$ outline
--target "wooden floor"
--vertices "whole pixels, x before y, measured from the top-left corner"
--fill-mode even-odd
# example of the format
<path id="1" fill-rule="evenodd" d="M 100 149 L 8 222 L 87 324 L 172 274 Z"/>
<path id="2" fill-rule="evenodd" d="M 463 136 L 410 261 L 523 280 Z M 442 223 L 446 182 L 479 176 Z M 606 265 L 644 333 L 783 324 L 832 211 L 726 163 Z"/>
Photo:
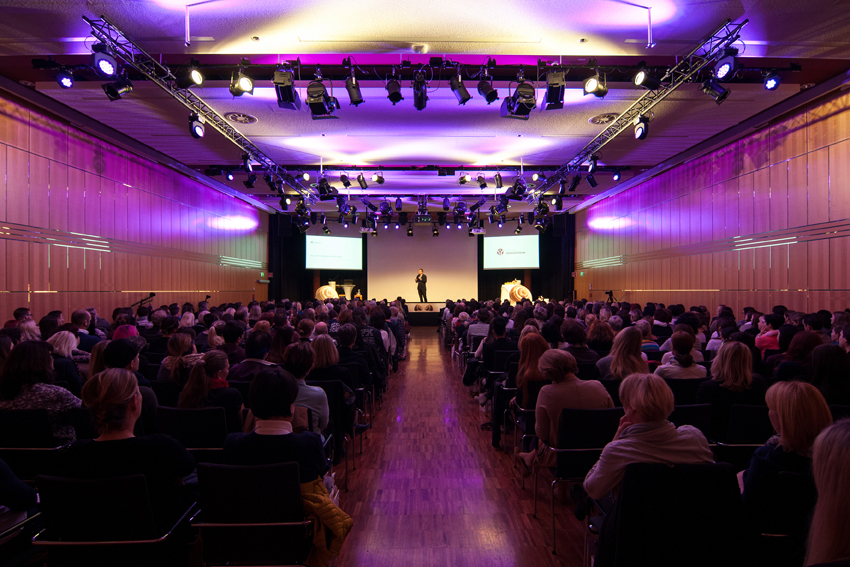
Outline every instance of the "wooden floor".
<path id="1" fill-rule="evenodd" d="M 338 567 L 422 566 L 439 565 L 486 566 L 581 566 L 584 526 L 573 517 L 571 508 L 557 503 L 558 555 L 552 556 L 548 476 L 541 476 L 537 519 L 533 518 L 531 478 L 523 492 L 511 458 L 491 446 L 491 432 L 479 429 L 486 416 L 462 385 L 458 365 L 442 345 L 435 327 L 414 327 L 407 360 L 401 363 L 397 374 L 392 375 L 385 398 L 351 478 L 350 492 L 342 494 L 341 507 L 354 519 L 354 527 L 334 565 Z"/>

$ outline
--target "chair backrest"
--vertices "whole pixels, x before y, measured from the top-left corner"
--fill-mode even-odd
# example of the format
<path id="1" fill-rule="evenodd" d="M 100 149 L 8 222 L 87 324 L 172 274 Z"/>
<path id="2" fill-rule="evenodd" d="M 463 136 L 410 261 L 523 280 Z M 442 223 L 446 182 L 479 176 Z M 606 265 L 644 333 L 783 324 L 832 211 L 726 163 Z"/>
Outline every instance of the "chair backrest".
<path id="1" fill-rule="evenodd" d="M 850 417 L 850 406 L 842 405 L 830 405 L 829 408 L 831 412 L 834 421 L 838 421 L 838 420 L 846 417 Z"/>
<path id="2" fill-rule="evenodd" d="M 146 480 L 142 474 L 101 479 L 74 479 L 39 475 L 36 480 L 40 499 L 40 506 L 44 515 L 47 539 L 69 541 L 122 541 L 151 539 L 158 536 L 149 500 Z"/>
<path id="3" fill-rule="evenodd" d="M 181 387 L 177 384 L 169 380 L 161 381 L 153 380 L 151 383 L 151 388 L 157 397 L 158 405 L 167 407 L 176 408 L 178 404 Z"/>
<path id="4" fill-rule="evenodd" d="M 675 403 L 677 405 L 691 405 L 696 403 L 696 398 L 700 385 L 707 379 L 677 379 L 665 378 L 665 381 L 673 392 Z"/>
<path id="5" fill-rule="evenodd" d="M 487 337 L 480 335 L 474 335 L 470 344 L 469 352 L 473 354 L 476 352 L 481 342 Z"/>
<path id="6" fill-rule="evenodd" d="M 583 380 L 601 380 L 601 374 L 598 368 L 595 363 L 577 363 L 577 377 Z"/>
<path id="7" fill-rule="evenodd" d="M 770 522 L 766 527 L 768 533 L 783 534 L 795 537 L 801 544 L 807 537 L 811 515 L 818 497 L 813 475 L 783 471 L 778 474 L 774 499 L 775 505 L 768 518 Z"/>
<path id="8" fill-rule="evenodd" d="M 712 408 L 711 404 L 696 404 L 694 405 L 676 405 L 669 419 L 675 426 L 689 425 L 697 428 L 705 435 L 706 439 L 710 438 Z"/>
<path id="9" fill-rule="evenodd" d="M 518 368 L 519 362 L 517 361 L 513 361 L 508 364 L 507 370 L 509 383 L 514 385 L 516 382 L 516 377 L 518 372 Z"/>
<path id="10" fill-rule="evenodd" d="M 509 358 L 517 352 L 516 350 L 505 350 L 501 351 L 495 351 L 494 356 L 493 372 L 505 372 L 507 369 L 507 362 Z"/>
<path id="11" fill-rule="evenodd" d="M 180 442 L 185 448 L 222 448 L 227 432 L 225 408 L 217 407 L 190 409 L 159 407 L 157 411 L 157 427 L 160 433 L 170 435 Z"/>
<path id="12" fill-rule="evenodd" d="M 613 509 L 602 526 L 595 565 L 599 567 L 622 567 L 635 565 L 709 567 L 720 565 L 739 565 L 753 533 L 744 520 L 743 505 L 735 475 L 731 467 L 725 464 L 679 465 L 637 463 L 627 465 L 620 492 Z"/>
<path id="13" fill-rule="evenodd" d="M 604 379 L 599 381 L 601 382 L 608 392 L 616 408 L 617 407 L 622 407 L 621 401 L 619 397 L 619 389 L 621 382 L 618 380 L 608 379 L 606 380 Z"/>
<path id="14" fill-rule="evenodd" d="M 726 438 L 726 444 L 764 444 L 774 433 L 774 429 L 769 419 L 767 406 L 756 406 L 735 404 L 731 406 L 729 423 Z"/>
<path id="15" fill-rule="evenodd" d="M 532 381 L 527 384 L 526 388 L 528 395 L 528 399 L 523 405 L 527 408 L 533 409 L 536 408 L 537 399 L 542 388 L 547 385 L 551 384 L 551 380 L 541 380 L 539 381 Z"/>
<path id="16" fill-rule="evenodd" d="M 242 396 L 243 402 L 244 407 L 250 409 L 250 390 L 251 382 L 245 381 L 228 381 L 229 386 L 238 390 Z"/>
<path id="17" fill-rule="evenodd" d="M 579 451 L 557 454 L 556 477 L 561 478 L 583 478 L 598 459 L 603 447 L 612 440 L 619 426 L 619 422 L 625 413 L 622 408 L 590 410 L 580 409 L 562 409 L 559 424 L 557 449 L 583 449 Z"/>
<path id="18" fill-rule="evenodd" d="M 644 353 L 649 361 L 656 361 L 661 362 L 663 357 L 664 353 L 660 351 L 645 351 Z"/>
<path id="19" fill-rule="evenodd" d="M 294 414 L 293 412 L 292 427 L 293 433 L 299 433 L 307 431 L 312 431 L 313 427 L 313 417 L 311 408 L 302 405 L 296 404 Z"/>
<path id="20" fill-rule="evenodd" d="M 5 410 L 0 411 L 0 447 L 11 447 L 22 448 L 26 447 L 41 448 L 54 447 L 60 444 L 54 438 L 48 412 L 46 409 L 33 409 Z"/>
<path id="21" fill-rule="evenodd" d="M 202 463 L 197 466 L 199 497 L 199 502 L 204 523 L 265 523 L 302 521 L 304 517 L 300 487 L 299 466 L 294 462 L 267 465 L 226 465 Z"/>

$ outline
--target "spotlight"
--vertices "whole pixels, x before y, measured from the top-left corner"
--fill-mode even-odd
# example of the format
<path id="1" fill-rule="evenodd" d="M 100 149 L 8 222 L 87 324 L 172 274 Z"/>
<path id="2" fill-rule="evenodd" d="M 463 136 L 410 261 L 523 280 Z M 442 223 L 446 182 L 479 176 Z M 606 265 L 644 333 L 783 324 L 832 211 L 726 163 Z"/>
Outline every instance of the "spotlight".
<path id="1" fill-rule="evenodd" d="M 388 222 L 384 222 L 383 226 L 384 230 L 387 230 L 389 228 L 389 224 Z"/>
<path id="2" fill-rule="evenodd" d="M 340 214 L 338 218 L 338 224 L 343 224 L 345 221 L 345 216 L 344 214 Z"/>
<path id="3" fill-rule="evenodd" d="M 303 180 L 305 181 L 309 181 L 310 179 L 310 174 L 307 172 L 303 172 L 301 175 Z"/>
<path id="4" fill-rule="evenodd" d="M 587 182 L 588 182 L 591 187 L 591 188 L 595 188 L 598 186 L 598 182 L 597 182 L 592 174 L 588 174 L 586 177 Z"/>
<path id="5" fill-rule="evenodd" d="M 301 106 L 301 102 L 299 94 L 294 85 L 294 76 L 291 71 L 279 70 L 274 72 L 273 82 L 275 89 L 279 108 L 294 110 L 300 110 Z"/>
<path id="6" fill-rule="evenodd" d="M 657 90 L 661 85 L 661 80 L 653 76 L 645 69 L 641 69 L 636 74 L 633 79 L 635 86 L 642 87 L 648 90 Z"/>
<path id="7" fill-rule="evenodd" d="M 345 174 L 340 174 L 340 181 L 343 185 L 346 188 L 350 187 L 351 183 L 348 176 Z"/>
<path id="8" fill-rule="evenodd" d="M 413 230 L 412 225 L 408 225 L 407 231 L 407 235 L 408 237 L 412 237 L 413 235 Z"/>
<path id="9" fill-rule="evenodd" d="M 503 188 L 502 187 L 502 178 L 501 173 L 497 172 L 494 177 L 495 185 L 497 189 Z"/>
<path id="10" fill-rule="evenodd" d="M 494 88 L 486 75 L 485 74 L 485 78 L 481 79 L 478 84 L 477 89 L 480 95 L 486 99 L 488 105 L 497 100 L 498 100 L 498 91 Z"/>
<path id="11" fill-rule="evenodd" d="M 384 183 L 384 179 L 381 173 L 374 173 L 372 176 L 372 180 L 380 185 Z"/>
<path id="12" fill-rule="evenodd" d="M 495 223 L 498 217 L 497 215 L 492 212 L 493 209 L 495 209 L 495 207 L 494 206 L 491 210 L 491 214 L 488 215 L 488 220 L 490 224 L 491 224 Z"/>
<path id="13" fill-rule="evenodd" d="M 346 220 L 343 224 L 344 229 L 349 227 L 349 222 Z M 355 221 L 356 223 L 356 220 Z"/>
<path id="14" fill-rule="evenodd" d="M 352 74 L 345 80 L 345 87 L 348 93 L 350 101 L 350 105 L 358 106 L 360 104 L 366 102 L 362 96 L 358 80 L 356 78 L 352 69 Z"/>
<path id="15" fill-rule="evenodd" d="M 544 173 L 541 171 L 532 175 L 532 180 L 535 181 L 546 182 L 547 178 Z"/>
<path id="16" fill-rule="evenodd" d="M 226 171 L 224 175 L 226 180 L 230 181 L 233 181 L 235 177 L 232 171 Z"/>
<path id="17" fill-rule="evenodd" d="M 310 211 L 309 216 L 310 222 L 314 225 L 319 221 L 318 216 L 316 212 Z"/>
<path id="18" fill-rule="evenodd" d="M 719 106 L 729 95 L 731 91 L 722 87 L 714 77 L 708 79 L 701 84 L 701 88 L 703 92 L 713 98 Z"/>
<path id="19" fill-rule="evenodd" d="M 563 207 L 563 198 L 559 195 L 552 200 L 553 205 L 556 209 L 556 211 L 561 211 Z"/>
<path id="20" fill-rule="evenodd" d="M 541 232 L 545 231 L 547 227 L 547 217 L 543 216 L 536 216 L 534 222 L 534 228 Z"/>
<path id="21" fill-rule="evenodd" d="M 481 189 L 486 189 L 487 185 L 484 175 L 478 175 L 477 177 L 477 181 Z"/>
<path id="22" fill-rule="evenodd" d="M 74 78 L 71 72 L 65 69 L 60 69 L 55 78 L 60 87 L 64 89 L 71 89 L 74 85 Z"/>
<path id="23" fill-rule="evenodd" d="M 115 77 L 118 71 L 118 65 L 116 60 L 111 53 L 107 45 L 102 43 L 97 43 L 92 46 L 91 66 L 100 77 L 106 79 Z"/>
<path id="24" fill-rule="evenodd" d="M 307 89 L 307 95 L 306 102 L 309 107 L 313 119 L 330 118 L 335 109 L 340 108 L 338 100 L 336 98 L 329 95 L 325 86 L 320 80 L 309 82 Z"/>
<path id="25" fill-rule="evenodd" d="M 360 185 L 361 189 L 365 190 L 366 189 L 368 188 L 368 185 L 364 176 L 361 172 L 357 177 L 358 184 Z"/>
<path id="26" fill-rule="evenodd" d="M 400 197 L 397 197 L 395 204 L 395 207 L 396 211 L 401 211 L 403 206 L 402 201 Z"/>
<path id="27" fill-rule="evenodd" d="M 232 73 L 231 82 L 229 88 L 232 95 L 238 97 L 246 93 L 253 95 L 254 84 L 252 79 L 240 71 L 235 71 Z"/>
<path id="28" fill-rule="evenodd" d="M 203 137 L 205 129 L 204 126 L 205 121 L 203 117 L 196 113 L 194 113 L 189 115 L 190 131 L 191 135 L 195 138 L 198 139 Z"/>
<path id="29" fill-rule="evenodd" d="M 458 73 L 450 79 L 449 85 L 452 91 L 455 95 L 458 101 L 459 105 L 464 105 L 472 98 L 462 81 L 462 78 L 460 74 L 460 69 L 458 69 Z"/>
<path id="30" fill-rule="evenodd" d="M 439 230 L 436 224 L 435 223 L 432 227 L 432 236 L 434 237 L 438 237 L 439 235 Z"/>
<path id="31" fill-rule="evenodd" d="M 596 170 L 598 166 L 598 156 L 594 154 L 589 158 L 588 167 L 588 174 L 593 174 Z"/>
<path id="32" fill-rule="evenodd" d="M 486 198 L 487 197 L 481 196 L 477 202 L 470 207 L 470 213 L 474 213 L 482 206 L 486 203 Z"/>
<path id="33" fill-rule="evenodd" d="M 576 174 L 572 179 L 568 187 L 568 192 L 575 192 L 577 188 L 580 183 L 582 178 L 580 174 Z"/>
<path id="34" fill-rule="evenodd" d="M 253 171 L 251 163 L 251 158 L 248 153 L 244 153 L 241 157 L 242 157 L 242 168 L 245 172 L 250 173 Z"/>
<path id="35" fill-rule="evenodd" d="M 507 118 L 513 118 L 527 120 L 529 114 L 536 106 L 535 90 L 532 84 L 523 81 L 519 83 L 512 94 L 503 101 L 501 108 L 501 116 Z"/>
<path id="36" fill-rule="evenodd" d="M 394 226 L 394 227 L 397 231 L 400 227 L 400 226 L 399 222 L 396 222 Z"/>
<path id="37" fill-rule="evenodd" d="M 361 198 L 361 200 L 364 206 L 369 210 L 373 212 L 377 212 L 378 208 L 373 204 L 365 197 Z"/>
<path id="38" fill-rule="evenodd" d="M 502 229 L 503 225 L 505 219 L 504 215 L 503 215 L 499 217 L 498 222 L 498 227 Z"/>
<path id="39" fill-rule="evenodd" d="M 131 80 L 123 76 L 118 78 L 115 82 L 102 85 L 102 88 L 110 101 L 115 101 L 120 99 L 123 95 L 128 94 L 133 91 L 133 84 Z"/>
<path id="40" fill-rule="evenodd" d="M 391 102 L 394 105 L 403 100 L 403 97 L 401 93 L 401 87 L 399 81 L 394 78 L 387 82 L 386 87 L 385 87 L 388 93 L 387 97 Z"/>
<path id="41" fill-rule="evenodd" d="M 597 74 L 589 78 L 584 81 L 584 95 L 591 94 L 599 98 L 603 97 L 607 94 L 608 90 L 607 84 L 605 83 L 604 78 L 600 76 L 597 71 Z"/>
<path id="42" fill-rule="evenodd" d="M 287 205 L 291 204 L 291 199 L 288 195 L 285 199 Z"/>
<path id="43" fill-rule="evenodd" d="M 522 231 L 521 220 L 518 220 L 516 229 L 515 230 L 515 234 L 517 235 L 521 233 Z"/>
<path id="44" fill-rule="evenodd" d="M 546 106 L 546 110 L 562 109 L 564 102 L 565 82 L 566 72 L 559 70 L 547 72 L 547 88 L 545 98 Z"/>
<path id="45" fill-rule="evenodd" d="M 193 60 L 191 65 L 182 72 L 177 75 L 176 86 L 181 89 L 187 89 L 196 86 L 202 86 L 205 78 L 198 68 L 198 62 Z"/>
<path id="46" fill-rule="evenodd" d="M 439 212 L 437 216 L 437 224 L 442 225 L 446 225 L 448 224 L 447 219 L 447 214 L 443 212 Z"/>
<path id="47" fill-rule="evenodd" d="M 248 176 L 247 180 L 243 181 L 243 183 L 246 189 L 253 189 L 255 183 L 257 179 L 256 175 L 252 173 Z"/>
<path id="48" fill-rule="evenodd" d="M 521 200 L 527 189 L 527 185 L 525 181 L 522 177 L 518 177 L 514 182 L 511 188 L 506 191 L 504 195 L 505 198 L 511 200 Z"/>
<path id="49" fill-rule="evenodd" d="M 613 181 L 619 181 L 621 177 L 621 174 L 619 170 L 615 170 L 612 176 Z"/>
<path id="50" fill-rule="evenodd" d="M 282 211 L 287 211 L 288 209 L 289 201 L 286 197 L 282 196 L 279 202 L 281 210 Z"/>
<path id="51" fill-rule="evenodd" d="M 428 101 L 427 90 L 427 85 L 424 73 L 418 71 L 414 77 L 413 87 L 414 99 L 414 107 L 418 110 L 424 110 Z"/>
<path id="52" fill-rule="evenodd" d="M 642 140 L 646 138 L 648 134 L 648 118 L 645 116 L 638 116 L 634 121 L 634 128 L 635 126 L 634 135 L 635 139 Z"/>
<path id="53" fill-rule="evenodd" d="M 338 197 L 338 192 L 334 187 L 330 186 L 329 182 L 326 177 L 321 177 L 318 182 L 317 187 L 320 201 L 327 201 L 336 200 Z"/>
<path id="54" fill-rule="evenodd" d="M 719 80 L 725 80 L 731 77 L 737 70 L 738 64 L 736 56 L 739 51 L 735 48 L 726 48 L 723 56 L 717 62 L 714 69 L 716 78 Z"/>
<path id="55" fill-rule="evenodd" d="M 328 228 L 327 224 L 324 224 L 323 227 L 323 231 L 325 235 L 331 234 L 331 230 Z"/>
<path id="56" fill-rule="evenodd" d="M 777 89 L 781 83 L 781 79 L 779 75 L 776 71 L 770 71 L 765 77 L 764 82 L 764 86 L 766 90 L 772 91 Z"/>

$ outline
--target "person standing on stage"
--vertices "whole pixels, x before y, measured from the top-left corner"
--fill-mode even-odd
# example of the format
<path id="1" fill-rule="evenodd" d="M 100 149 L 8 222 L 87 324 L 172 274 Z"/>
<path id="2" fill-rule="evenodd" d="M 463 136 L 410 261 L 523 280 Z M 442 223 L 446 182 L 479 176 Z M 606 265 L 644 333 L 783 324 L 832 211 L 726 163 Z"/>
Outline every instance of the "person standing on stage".
<path id="1" fill-rule="evenodd" d="M 426 290 L 427 276 L 424 274 L 423 269 L 420 268 L 415 280 L 417 284 L 417 289 L 419 296 L 421 302 L 427 302 L 427 294 Z"/>

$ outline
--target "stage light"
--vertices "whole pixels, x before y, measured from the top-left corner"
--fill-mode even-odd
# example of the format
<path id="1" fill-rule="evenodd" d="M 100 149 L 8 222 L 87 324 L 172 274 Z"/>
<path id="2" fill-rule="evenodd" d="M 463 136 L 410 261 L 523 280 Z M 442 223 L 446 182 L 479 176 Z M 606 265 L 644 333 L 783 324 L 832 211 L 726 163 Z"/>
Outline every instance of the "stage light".
<path id="1" fill-rule="evenodd" d="M 403 100 L 403 97 L 401 93 L 401 87 L 399 81 L 394 78 L 387 82 L 386 87 L 385 87 L 388 93 L 387 97 L 391 102 L 394 105 Z"/>
<path id="2" fill-rule="evenodd" d="M 493 87 L 491 82 L 487 79 L 489 78 L 485 76 L 485 78 L 481 79 L 478 83 L 477 89 L 480 95 L 486 99 L 488 105 L 497 100 L 498 100 L 498 91 Z"/>
<path id="3" fill-rule="evenodd" d="M 195 138 L 198 139 L 203 137 L 205 129 L 204 125 L 205 121 L 204 118 L 196 113 L 194 113 L 189 115 L 190 131 L 191 135 Z"/>
<path id="4" fill-rule="evenodd" d="M 233 96 L 241 96 L 246 93 L 253 95 L 254 84 L 252 79 L 240 71 L 234 71 L 232 74 L 229 89 Z"/>
<path id="5" fill-rule="evenodd" d="M 522 177 L 518 177 L 514 182 L 511 188 L 506 191 L 504 195 L 505 198 L 511 200 L 521 200 L 527 189 L 527 185 L 525 181 Z"/>
<path id="6" fill-rule="evenodd" d="M 408 225 L 407 231 L 407 235 L 408 237 L 412 237 L 413 235 L 413 230 L 412 225 Z"/>
<path id="7" fill-rule="evenodd" d="M 310 221 L 314 226 L 318 221 L 318 216 L 316 212 L 310 211 L 309 215 Z"/>
<path id="8" fill-rule="evenodd" d="M 279 108 L 294 110 L 300 110 L 301 106 L 301 102 L 299 94 L 294 84 L 294 76 L 291 71 L 283 70 L 278 70 L 274 72 L 273 82 L 277 98 Z"/>
<path id="9" fill-rule="evenodd" d="M 253 189 L 255 183 L 257 179 L 256 175 L 252 173 L 248 176 L 247 180 L 243 181 L 243 183 L 246 189 Z"/>
<path id="10" fill-rule="evenodd" d="M 621 174 L 619 170 L 615 170 L 612 176 L 613 181 L 619 181 L 621 177 Z"/>
<path id="11" fill-rule="evenodd" d="M 374 173 L 372 176 L 372 180 L 380 185 L 384 183 L 384 178 L 381 173 Z"/>
<path id="12" fill-rule="evenodd" d="M 310 174 L 307 172 L 303 172 L 302 171 L 301 176 L 304 181 L 309 181 L 310 179 Z"/>
<path id="13" fill-rule="evenodd" d="M 588 165 L 588 174 L 593 174 L 596 170 L 598 167 L 598 156 L 594 154 L 589 158 Z"/>
<path id="14" fill-rule="evenodd" d="M 597 72 L 597 74 L 585 80 L 583 88 L 584 90 L 584 95 L 591 94 L 599 98 L 603 97 L 607 94 L 608 90 L 607 84 L 605 82 L 603 77 Z"/>
<path id="15" fill-rule="evenodd" d="M 587 182 L 588 182 L 591 187 L 591 188 L 595 188 L 598 186 L 598 182 L 596 181 L 594 176 L 592 174 L 588 174 L 586 177 Z"/>
<path id="16" fill-rule="evenodd" d="M 723 57 L 719 58 L 714 69 L 715 75 L 718 80 L 725 80 L 731 77 L 737 71 L 738 65 L 737 58 L 738 50 L 735 48 L 725 48 Z"/>
<path id="17" fill-rule="evenodd" d="M 463 83 L 460 73 L 460 69 L 458 69 L 458 73 L 451 78 L 449 84 L 452 91 L 455 95 L 458 101 L 459 105 L 465 105 L 472 97 Z"/>
<path id="18" fill-rule="evenodd" d="M 191 65 L 187 68 L 186 68 L 176 76 L 176 86 L 181 89 L 186 89 L 197 86 L 202 86 L 205 78 L 198 68 L 199 62 L 192 60 Z"/>
<path id="19" fill-rule="evenodd" d="M 389 227 L 389 223 L 388 222 L 384 222 L 383 227 L 386 231 Z"/>
<path id="20" fill-rule="evenodd" d="M 653 76 L 645 69 L 640 69 L 633 78 L 634 85 L 649 90 L 657 90 L 661 85 L 661 80 Z"/>
<path id="21" fill-rule="evenodd" d="M 505 219 L 504 215 L 501 215 L 498 220 L 498 227 L 501 228 L 502 228 L 505 221 Z"/>
<path id="22" fill-rule="evenodd" d="M 765 89 L 771 91 L 775 90 L 779 87 L 781 83 L 781 79 L 777 71 L 770 71 L 765 77 L 764 81 L 764 85 Z"/>
<path id="23" fill-rule="evenodd" d="M 547 73 L 547 88 L 545 98 L 546 106 L 546 110 L 562 109 L 564 104 L 565 80 L 566 72 L 561 70 L 551 71 Z"/>
<path id="24" fill-rule="evenodd" d="M 477 177 L 477 181 L 481 189 L 486 189 L 487 185 L 484 175 L 478 175 Z"/>
<path id="25" fill-rule="evenodd" d="M 400 227 L 400 225 L 397 221 L 394 226 L 394 227 L 397 231 Z"/>
<path id="26" fill-rule="evenodd" d="M 582 179 L 581 175 L 577 173 L 572 179 L 568 187 L 568 191 L 571 192 L 575 192 Z"/>
<path id="27" fill-rule="evenodd" d="M 326 86 L 319 80 L 309 82 L 307 89 L 307 95 L 306 102 L 310 110 L 312 119 L 319 119 L 332 117 L 334 110 L 340 108 L 339 102 L 336 98 L 329 95 Z"/>
<path id="28" fill-rule="evenodd" d="M 701 85 L 701 90 L 706 94 L 713 98 L 719 106 L 729 95 L 731 91 L 722 87 L 715 78 L 712 77 L 704 81 Z"/>
<path id="29" fill-rule="evenodd" d="M 286 198 L 286 203 L 287 205 L 291 204 L 291 199 L 288 195 Z"/>
<path id="30" fill-rule="evenodd" d="M 516 229 L 515 230 L 515 235 L 519 235 L 522 231 L 521 221 L 519 220 L 518 220 Z"/>
<path id="31" fill-rule="evenodd" d="M 357 180 L 360 187 L 364 190 L 368 188 L 368 185 L 364 176 L 361 171 L 361 173 L 357 176 Z"/>
<path id="32" fill-rule="evenodd" d="M 102 43 L 95 43 L 92 47 L 92 53 L 90 65 L 101 78 L 107 79 L 115 77 L 118 71 L 118 65 L 116 60 L 111 53 L 107 45 Z"/>
<path id="33" fill-rule="evenodd" d="M 474 213 L 482 206 L 486 203 L 486 197 L 482 196 L 481 196 L 477 202 L 469 208 L 470 212 L 470 213 Z"/>
<path id="34" fill-rule="evenodd" d="M 496 188 L 498 189 L 502 188 L 502 178 L 501 173 L 497 172 L 494 177 L 494 180 Z"/>
<path id="35" fill-rule="evenodd" d="M 634 121 L 634 137 L 638 140 L 642 140 L 646 138 L 648 134 L 648 118 L 645 116 L 638 116 Z"/>
<path id="36" fill-rule="evenodd" d="M 450 208 L 450 201 L 448 197 L 444 197 L 442 201 L 442 206 L 444 211 L 448 211 Z"/>
<path id="37" fill-rule="evenodd" d="M 526 223 L 530 225 L 534 224 L 535 220 L 534 215 L 532 212 L 529 212 L 526 217 Z"/>
<path id="38" fill-rule="evenodd" d="M 401 211 L 403 206 L 402 201 L 400 197 L 397 197 L 395 204 L 395 207 L 396 211 Z"/>
<path id="39" fill-rule="evenodd" d="M 74 78 L 71 72 L 65 69 L 60 69 L 55 78 L 60 87 L 64 89 L 71 89 L 74 85 Z"/>
<path id="40" fill-rule="evenodd" d="M 362 203 L 369 211 L 376 212 L 378 211 L 378 208 L 373 204 L 365 197 L 361 198 Z"/>
<path id="41" fill-rule="evenodd" d="M 490 224 L 494 224 L 499 216 L 492 211 L 496 208 L 494 207 L 492 208 L 491 209 L 491 214 L 488 215 L 488 220 Z"/>
<path id="42" fill-rule="evenodd" d="M 350 105 L 358 106 L 360 104 L 365 102 L 360 89 L 359 83 L 354 74 L 352 69 L 352 74 L 345 80 L 345 87 L 348 93 L 350 101 Z"/>
<path id="43" fill-rule="evenodd" d="M 467 182 L 471 181 L 471 175 L 462 173 L 458 178 L 458 183 L 462 185 L 466 184 Z"/>
<path id="44" fill-rule="evenodd" d="M 128 94 L 133 91 L 133 84 L 131 80 L 125 76 L 123 76 L 118 78 L 115 82 L 102 85 L 102 88 L 110 101 L 115 101 L 120 99 L 123 95 Z"/>
<path id="45" fill-rule="evenodd" d="M 384 200 L 379 204 L 379 206 L 380 212 L 386 216 L 391 218 L 392 214 L 391 211 L 391 207 L 388 201 Z"/>
<path id="46" fill-rule="evenodd" d="M 355 206 L 351 206 L 349 209 L 349 213 L 355 217 L 357 217 L 357 207 Z M 356 218 L 355 221 L 356 223 Z"/>
<path id="47" fill-rule="evenodd" d="M 544 173 L 541 171 L 532 175 L 532 180 L 535 181 L 546 182 L 547 178 Z"/>
<path id="48" fill-rule="evenodd" d="M 534 222 L 534 228 L 541 232 L 545 231 L 547 224 L 547 217 L 536 216 Z"/>
<path id="49" fill-rule="evenodd" d="M 323 231 L 325 235 L 331 234 L 331 230 L 328 228 L 327 224 L 324 224 L 323 227 Z"/>
<path id="50" fill-rule="evenodd" d="M 343 185 L 346 188 L 350 187 L 351 183 L 348 176 L 345 174 L 340 174 L 340 181 Z"/>
<path id="51" fill-rule="evenodd" d="M 413 87 L 414 99 L 414 107 L 418 110 L 424 110 L 428 101 L 427 90 L 427 85 L 424 73 L 417 72 L 414 77 Z"/>
<path id="52" fill-rule="evenodd" d="M 343 223 L 345 220 L 345 216 L 344 214 L 340 214 L 338 218 L 338 224 L 343 224 Z"/>
<path id="53" fill-rule="evenodd" d="M 519 83 L 512 94 L 504 100 L 501 106 L 501 116 L 505 118 L 513 118 L 527 120 L 530 112 L 536 108 L 536 99 L 534 86 L 524 81 Z"/>
<path id="54" fill-rule="evenodd" d="M 230 181 L 233 181 L 235 177 L 232 171 L 226 171 L 224 175 L 226 180 Z"/>
<path id="55" fill-rule="evenodd" d="M 432 236 L 434 237 L 438 237 L 439 235 L 439 230 L 436 224 L 432 226 Z"/>

